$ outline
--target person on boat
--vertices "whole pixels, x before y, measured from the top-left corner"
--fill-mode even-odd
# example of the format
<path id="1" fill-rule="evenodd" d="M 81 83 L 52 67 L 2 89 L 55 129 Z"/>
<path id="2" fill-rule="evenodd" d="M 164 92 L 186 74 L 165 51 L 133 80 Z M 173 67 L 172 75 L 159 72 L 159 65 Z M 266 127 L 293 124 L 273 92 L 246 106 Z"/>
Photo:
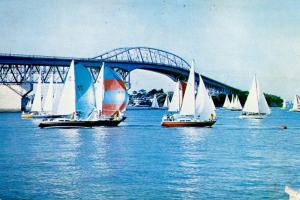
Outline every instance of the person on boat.
<path id="1" fill-rule="evenodd" d="M 119 111 L 116 111 L 114 115 L 114 120 L 118 120 L 119 116 Z"/>
<path id="2" fill-rule="evenodd" d="M 212 121 L 216 118 L 215 117 L 213 113 L 211 113 L 210 118 L 209 120 Z"/>

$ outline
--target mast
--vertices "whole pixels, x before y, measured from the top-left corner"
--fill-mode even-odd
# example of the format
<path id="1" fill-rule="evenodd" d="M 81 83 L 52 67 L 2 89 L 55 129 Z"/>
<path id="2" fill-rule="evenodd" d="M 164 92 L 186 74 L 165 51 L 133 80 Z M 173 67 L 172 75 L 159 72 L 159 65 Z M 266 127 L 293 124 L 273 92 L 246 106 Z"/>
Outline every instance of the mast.
<path id="1" fill-rule="evenodd" d="M 254 75 L 255 81 L 256 95 L 258 107 L 258 113 L 260 114 L 259 100 L 258 98 L 260 97 L 257 97 L 261 94 L 259 92 L 258 94 L 257 83 L 256 75 Z"/>

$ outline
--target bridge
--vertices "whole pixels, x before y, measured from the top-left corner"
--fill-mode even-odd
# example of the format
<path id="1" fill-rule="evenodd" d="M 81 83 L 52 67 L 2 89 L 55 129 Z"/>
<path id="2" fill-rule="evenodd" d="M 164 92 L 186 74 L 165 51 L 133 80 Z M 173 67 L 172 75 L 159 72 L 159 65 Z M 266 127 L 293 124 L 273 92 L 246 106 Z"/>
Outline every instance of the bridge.
<path id="1" fill-rule="evenodd" d="M 81 63 L 89 69 L 94 77 L 98 74 L 103 63 L 107 66 L 112 68 L 121 75 L 128 88 L 130 88 L 130 72 L 137 69 L 147 70 L 166 75 L 173 80 L 187 80 L 188 74 L 189 74 L 190 64 L 182 58 L 172 53 L 154 48 L 144 47 L 131 47 L 129 48 L 119 48 L 91 58 L 61 57 L 42 56 L 32 55 L 8 54 L 0 54 L 0 84 L 6 85 L 10 88 L 13 85 L 19 85 L 23 88 L 26 88 L 27 92 L 19 95 L 25 96 L 33 89 L 33 83 L 36 83 L 40 72 L 42 75 L 42 81 L 45 83 L 49 83 L 50 75 L 53 71 L 55 78 L 56 83 L 63 83 L 67 73 L 71 60 Z M 212 94 L 218 94 L 222 93 L 226 94 L 237 93 L 239 90 L 235 88 L 202 75 L 201 75 L 207 88 L 209 89 Z M 198 82 L 198 73 L 195 80 Z"/>

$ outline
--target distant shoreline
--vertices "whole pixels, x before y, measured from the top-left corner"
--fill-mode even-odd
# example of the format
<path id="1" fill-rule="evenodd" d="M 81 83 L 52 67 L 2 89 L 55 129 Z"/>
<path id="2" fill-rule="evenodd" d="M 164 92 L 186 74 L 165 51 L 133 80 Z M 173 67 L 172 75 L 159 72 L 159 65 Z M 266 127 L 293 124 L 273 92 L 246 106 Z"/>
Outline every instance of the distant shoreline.
<path id="1" fill-rule="evenodd" d="M 22 111 L 19 109 L 0 109 L 0 113 L 18 113 Z"/>

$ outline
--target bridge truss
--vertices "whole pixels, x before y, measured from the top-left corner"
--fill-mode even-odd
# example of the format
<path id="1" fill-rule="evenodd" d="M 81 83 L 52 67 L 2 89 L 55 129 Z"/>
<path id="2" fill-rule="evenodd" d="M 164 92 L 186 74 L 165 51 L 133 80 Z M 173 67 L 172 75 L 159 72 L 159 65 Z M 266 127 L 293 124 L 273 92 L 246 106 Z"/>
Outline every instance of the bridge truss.
<path id="1" fill-rule="evenodd" d="M 182 58 L 172 53 L 154 48 L 142 47 L 132 47 L 128 48 L 118 48 L 92 58 L 57 57 L 10 54 L 0 54 L 0 83 L 8 86 L 19 85 L 23 88 L 25 88 L 27 92 L 20 95 L 25 96 L 33 89 L 33 83 L 37 82 L 39 74 L 42 73 L 42 81 L 48 84 L 52 73 L 54 73 L 55 81 L 57 83 L 63 83 L 69 68 L 71 61 L 74 60 L 90 69 L 94 78 L 97 76 L 103 63 L 107 66 L 112 68 L 121 75 L 126 84 L 130 89 L 130 72 L 136 69 L 142 69 L 160 73 L 166 75 L 174 80 L 186 80 L 188 76 L 190 67 L 189 63 Z M 202 75 L 205 84 L 209 89 L 212 94 L 224 93 L 228 94 L 235 93 L 240 90 L 214 80 Z M 198 81 L 198 73 L 195 80 Z"/>

